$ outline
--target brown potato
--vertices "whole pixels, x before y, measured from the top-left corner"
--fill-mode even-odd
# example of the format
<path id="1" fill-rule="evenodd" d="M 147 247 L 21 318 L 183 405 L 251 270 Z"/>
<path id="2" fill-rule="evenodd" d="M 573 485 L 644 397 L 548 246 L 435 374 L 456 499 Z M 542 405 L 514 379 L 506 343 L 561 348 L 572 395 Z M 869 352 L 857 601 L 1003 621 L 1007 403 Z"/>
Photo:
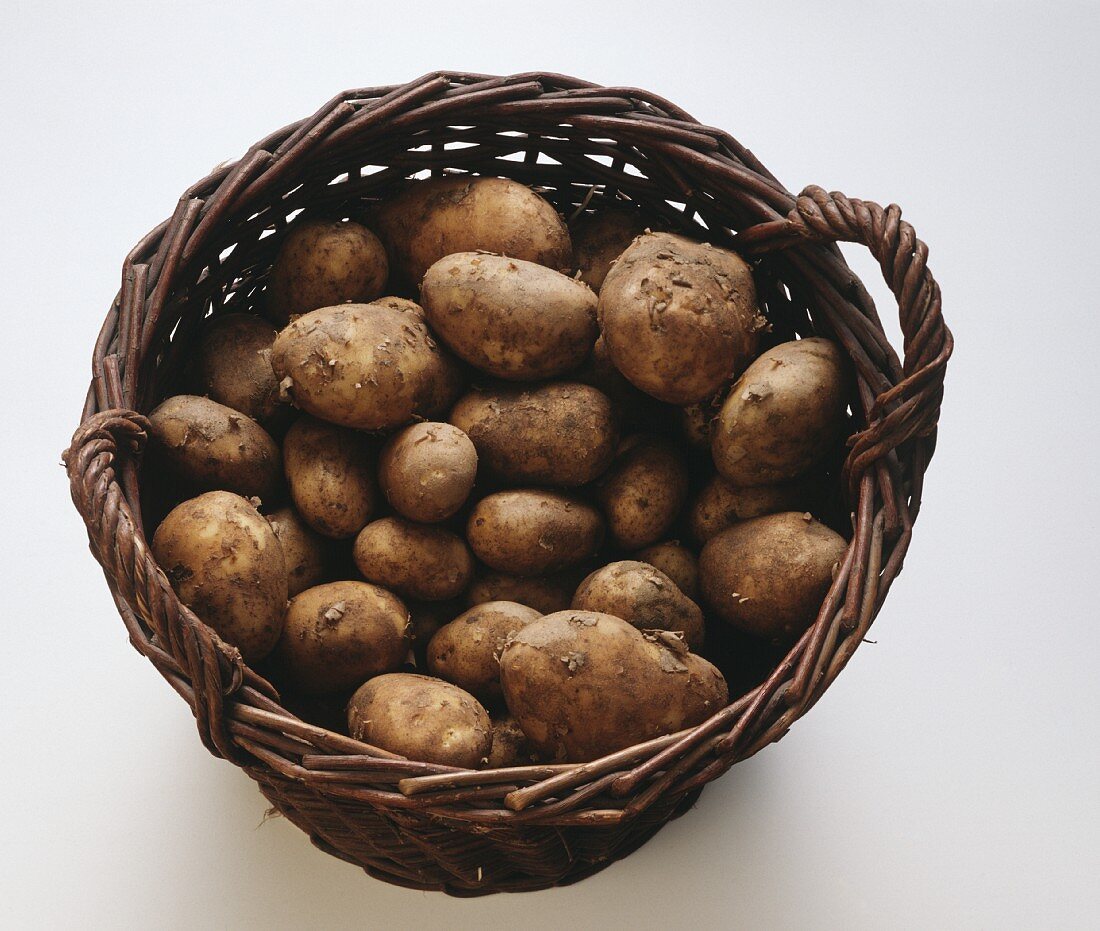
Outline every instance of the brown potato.
<path id="1" fill-rule="evenodd" d="M 526 624 L 542 616 L 537 610 L 517 603 L 498 601 L 480 605 L 467 611 L 440 629 L 429 643 L 427 654 L 428 669 L 432 674 L 462 687 L 483 702 L 488 703 L 501 698 L 499 658 L 509 637 Z"/>
<path id="2" fill-rule="evenodd" d="M 679 637 L 661 631 L 646 635 L 623 620 L 606 614 L 572 610 L 548 615 L 525 626 L 511 638 L 501 658 L 501 682 L 508 708 L 534 747 L 547 758 L 575 762 L 589 761 L 634 744 L 699 724 L 728 703 L 728 689 L 720 672 L 709 662 L 687 651 Z"/>
<path id="3" fill-rule="evenodd" d="M 272 512 L 267 518 L 281 546 L 286 564 L 288 581 L 288 593 L 291 597 L 322 582 L 326 573 L 330 559 L 329 545 L 327 540 L 312 529 L 301 517 L 293 507 L 287 506 Z"/>
<path id="4" fill-rule="evenodd" d="M 593 213 L 582 214 L 571 226 L 571 235 L 579 277 L 598 293 L 611 266 L 630 245 L 635 238 L 645 232 L 649 224 L 644 214 L 636 208 L 615 203 L 599 208 Z"/>
<path id="5" fill-rule="evenodd" d="M 738 524 L 712 538 L 702 549 L 699 569 L 703 598 L 718 615 L 738 629 L 763 638 L 784 643 L 792 642 L 813 622 L 832 581 L 835 570 L 848 546 L 842 536 L 805 514 L 787 512 L 754 518 Z"/>
<path id="6" fill-rule="evenodd" d="M 506 573 L 524 576 L 538 576 L 581 563 L 595 554 L 603 538 L 603 521 L 598 511 L 578 498 L 547 490 L 514 490 L 494 493 L 482 499 L 473 509 L 467 522 L 467 539 L 476 556 L 490 567 Z"/>
<path id="7" fill-rule="evenodd" d="M 471 392 L 458 401 L 449 420 L 469 436 L 481 460 L 500 477 L 510 482 L 569 487 L 583 485 L 595 479 L 607 469 L 614 455 L 618 436 L 616 418 L 610 400 L 596 389 L 583 384 L 560 382 L 529 389 L 510 389 Z"/>
<path id="8" fill-rule="evenodd" d="M 599 324 L 613 363 L 635 386 L 658 399 L 682 406 L 705 400 L 743 369 L 756 354 L 759 331 L 767 325 L 758 312 L 751 267 L 734 253 L 668 233 L 649 233 L 638 238 L 621 256 L 606 276 L 599 297 Z"/>
<path id="9" fill-rule="evenodd" d="M 368 430 L 388 429 L 409 423 L 439 401 L 440 386 L 437 380 L 446 365 L 421 316 L 382 303 L 352 304 L 320 308 L 295 319 L 276 337 L 271 354 L 272 366 L 288 396 L 300 408 L 327 421 L 347 427 Z"/>
<path id="10" fill-rule="evenodd" d="M 409 611 L 399 599 L 383 588 L 357 581 L 338 581 L 309 588 L 292 599 L 287 609 L 284 631 L 275 652 L 275 658 L 289 685 L 300 693 L 308 695 L 338 694 L 356 687 L 369 678 L 400 669 L 411 645 Z"/>
<path id="11" fill-rule="evenodd" d="M 713 426 L 712 453 L 717 470 L 733 484 L 747 486 L 784 482 L 804 475 L 828 455 L 846 423 L 846 364 L 838 347 L 830 341 L 815 337 L 783 343 L 765 352 L 746 369 L 729 393 Z"/>
<path id="12" fill-rule="evenodd" d="M 649 564 L 636 561 L 620 561 L 607 564 L 589 575 L 582 581 L 573 598 L 571 609 L 609 614 L 622 619 L 641 630 L 662 630 L 682 633 L 690 650 L 698 650 L 703 644 L 705 631 L 703 614 L 698 605 L 682 592 L 669 576 Z"/>
<path id="13" fill-rule="evenodd" d="M 389 503 L 403 516 L 411 520 L 426 523 L 440 522 L 455 514 L 467 500 L 475 482 L 478 465 L 478 454 L 469 437 L 459 428 L 450 424 L 427 422 L 406 427 L 389 439 L 379 458 L 378 481 Z"/>
<path id="14" fill-rule="evenodd" d="M 514 717 L 508 714 L 503 714 L 492 719 L 492 746 L 485 769 L 497 769 L 531 765 L 539 762 L 538 754 L 530 744 Z"/>
<path id="15" fill-rule="evenodd" d="M 572 596 L 576 586 L 576 579 L 569 572 L 540 577 L 521 577 L 493 571 L 483 571 L 478 574 L 467 590 L 465 600 L 468 607 L 474 607 L 490 601 L 510 601 L 531 607 L 543 614 L 567 609 L 570 605 Z"/>
<path id="16" fill-rule="evenodd" d="M 679 422 L 681 434 L 691 447 L 702 450 L 710 450 L 712 422 L 716 413 L 707 402 L 702 402 L 679 409 Z"/>
<path id="17" fill-rule="evenodd" d="M 453 600 L 442 602 L 428 602 L 405 600 L 411 616 L 411 636 L 414 649 L 424 652 L 431 639 L 440 628 L 449 623 L 464 611 L 461 601 Z"/>
<path id="18" fill-rule="evenodd" d="M 432 677 L 406 673 L 388 673 L 369 680 L 356 691 L 348 705 L 348 727 L 353 738 L 414 760 L 472 769 L 481 766 L 488 757 L 492 744 L 492 729 L 488 713 L 473 696 L 456 686 Z"/>
<path id="19" fill-rule="evenodd" d="M 418 285 L 428 268 L 440 259 L 453 253 L 481 251 L 498 253 L 563 271 L 571 270 L 573 260 L 568 230 L 552 205 L 525 186 L 507 179 L 452 176 L 418 182 L 378 207 L 373 219 L 395 266 L 410 284 Z"/>
<path id="20" fill-rule="evenodd" d="M 677 541 L 668 541 L 645 548 L 637 553 L 637 559 L 653 566 L 668 576 L 685 595 L 694 601 L 698 602 L 698 566 L 695 554 Z"/>
<path id="21" fill-rule="evenodd" d="M 154 454 L 160 456 L 177 477 L 197 489 L 225 490 L 247 497 L 266 499 L 275 495 L 282 485 L 279 450 L 271 436 L 250 417 L 204 397 L 181 395 L 164 400 L 149 416 L 151 442 Z"/>
<path id="22" fill-rule="evenodd" d="M 444 601 L 455 598 L 467 587 L 473 571 L 473 558 L 464 541 L 456 535 L 442 528 L 415 524 L 398 517 L 386 517 L 368 524 L 359 534 L 355 542 L 354 557 L 356 565 L 365 578 L 392 590 L 403 596 L 420 601 Z"/>
<path id="23" fill-rule="evenodd" d="M 436 334 L 456 355 L 481 371 L 509 381 L 529 381 L 555 377 L 582 365 L 597 338 L 596 297 L 585 284 L 542 266 L 504 256 L 465 252 L 449 255 L 432 265 L 425 274 L 420 297 L 429 323 Z"/>
<path id="24" fill-rule="evenodd" d="M 374 510 L 376 498 L 369 439 L 364 435 L 326 423 L 308 416 L 302 416 L 292 425 L 284 441 L 283 454 L 285 472 L 295 506 L 302 518 L 316 531 L 327 537 L 344 538 L 353 536 L 366 524 Z"/>
<path id="25" fill-rule="evenodd" d="M 688 492 L 688 472 L 683 458 L 668 441 L 656 436 L 636 436 L 627 438 L 617 459 L 599 484 L 598 497 L 607 521 L 609 533 L 617 545 L 628 551 L 638 550 L 657 542 L 666 534 L 680 513 Z"/>
<path id="26" fill-rule="evenodd" d="M 152 542 L 152 552 L 182 602 L 227 642 L 237 647 L 248 664 L 261 660 L 273 649 L 282 631 L 287 601 L 287 571 L 281 547 L 271 526 L 248 500 L 226 491 L 212 491 L 178 505 L 171 511 L 157 529 Z"/>
<path id="27" fill-rule="evenodd" d="M 781 511 L 805 510 L 811 503 L 812 489 L 806 481 L 794 481 L 781 484 L 740 487 L 732 484 L 719 475 L 714 475 L 697 495 L 689 509 L 689 522 L 692 535 L 698 542 L 704 543 L 722 531 L 743 520 Z"/>
<path id="28" fill-rule="evenodd" d="M 661 424 L 679 415 L 679 409 L 663 403 L 639 390 L 622 375 L 611 361 L 606 349 L 606 342 L 601 335 L 596 341 L 588 360 L 577 370 L 569 374 L 572 380 L 589 385 L 599 390 L 609 398 L 623 427 L 652 430 L 655 424 Z"/>
<path id="29" fill-rule="evenodd" d="M 354 221 L 314 219 L 297 221 L 291 227 L 273 263 L 267 285 L 267 305 L 272 318 L 283 325 L 295 317 L 317 309 L 349 302 L 368 302 L 382 294 L 389 272 L 389 263 L 381 242 L 374 233 Z"/>

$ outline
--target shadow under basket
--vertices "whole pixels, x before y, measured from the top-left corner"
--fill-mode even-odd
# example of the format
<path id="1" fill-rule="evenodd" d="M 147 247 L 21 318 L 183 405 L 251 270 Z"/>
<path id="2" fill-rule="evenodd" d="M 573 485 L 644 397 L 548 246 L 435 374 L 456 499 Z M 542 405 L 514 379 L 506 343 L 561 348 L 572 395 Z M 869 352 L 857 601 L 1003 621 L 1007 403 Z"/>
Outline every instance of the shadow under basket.
<path id="1" fill-rule="evenodd" d="M 390 883 L 462 895 L 531 890 L 576 882 L 626 855 L 692 805 L 704 785 L 783 735 L 823 694 L 864 638 L 903 562 L 920 505 L 923 477 L 933 453 L 951 336 L 942 319 L 940 290 L 927 268 L 927 249 L 894 205 L 885 207 L 811 187 L 794 197 L 740 143 L 649 92 L 536 72 L 506 77 L 435 72 L 403 85 L 350 90 L 335 97 L 309 118 L 276 131 L 184 192 L 172 216 L 145 236 L 124 260 L 121 288 L 94 347 L 92 384 L 71 446 L 65 455 L 72 493 L 133 644 L 192 708 L 205 747 L 246 770 L 275 808 L 308 833 L 318 847 Z M 179 601 L 150 552 L 142 520 L 139 457 L 147 437 L 146 413 L 178 380 L 201 320 L 211 314 L 263 309 L 265 277 L 276 249 L 298 213 L 363 218 L 373 203 L 417 179 L 450 171 L 509 177 L 537 188 L 566 218 L 616 199 L 635 202 L 667 228 L 738 251 L 754 265 L 761 305 L 777 340 L 819 334 L 839 342 L 852 362 L 854 426 L 842 472 L 850 545 L 814 624 L 757 685 L 696 728 L 628 748 L 592 763 L 469 772 L 397 758 L 294 716 L 273 687 Z M 872 251 L 899 306 L 904 360 L 889 345 L 870 295 L 842 258 L 837 241 L 860 243 Z"/>

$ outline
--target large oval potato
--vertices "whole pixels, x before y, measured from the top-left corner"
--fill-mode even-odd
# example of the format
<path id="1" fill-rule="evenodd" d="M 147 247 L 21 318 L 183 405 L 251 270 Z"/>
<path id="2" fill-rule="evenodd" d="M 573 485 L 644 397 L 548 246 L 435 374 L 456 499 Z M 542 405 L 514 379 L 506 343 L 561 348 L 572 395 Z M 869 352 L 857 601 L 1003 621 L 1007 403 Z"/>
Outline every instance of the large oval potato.
<path id="1" fill-rule="evenodd" d="M 356 691 L 348 705 L 349 734 L 354 738 L 414 760 L 472 769 L 480 766 L 488 757 L 492 744 L 492 726 L 487 712 L 473 696 L 456 686 L 433 677 L 406 673 L 388 673 L 369 680 Z"/>
<path id="2" fill-rule="evenodd" d="M 547 758 L 577 762 L 587 762 L 633 744 L 699 724 L 728 703 L 728 688 L 720 672 L 711 663 L 687 651 L 680 639 L 671 634 L 645 634 L 619 618 L 599 613 L 573 610 L 551 614 L 526 625 L 512 636 L 501 658 L 501 683 L 508 708 L 532 744 Z"/>
<path id="3" fill-rule="evenodd" d="M 735 486 L 720 475 L 714 475 L 696 496 L 689 509 L 689 523 L 692 535 L 699 543 L 704 543 L 722 531 L 743 520 L 783 511 L 805 511 L 810 505 L 813 493 L 809 482 L 799 480 L 778 484 L 747 486 Z"/>
<path id="4" fill-rule="evenodd" d="M 754 518 L 735 525 L 709 540 L 700 554 L 700 582 L 704 599 L 717 614 L 739 630 L 778 642 L 787 643 L 798 637 L 813 621 L 832 582 L 834 571 L 848 548 L 845 539 L 807 514 L 788 512 Z"/>
<path id="5" fill-rule="evenodd" d="M 604 280 L 599 299 L 599 323 L 613 363 L 636 387 L 659 399 L 679 406 L 704 401 L 745 368 L 757 350 L 759 331 L 767 325 L 758 312 L 751 268 L 737 254 L 669 233 L 649 233 L 638 238 L 619 258 Z"/>
<path id="6" fill-rule="evenodd" d="M 468 588 L 465 597 L 466 605 L 471 608 L 490 601 L 510 601 L 533 608 L 542 614 L 568 609 L 577 583 L 573 573 L 566 572 L 540 577 L 523 577 L 489 570 L 479 572 Z"/>
<path id="7" fill-rule="evenodd" d="M 717 470 L 732 483 L 745 486 L 784 482 L 802 476 L 828 455 L 843 430 L 847 409 L 845 361 L 838 347 L 832 342 L 818 337 L 787 342 L 768 350 L 747 368 L 732 388 L 713 426 L 712 453 Z"/>
<path id="8" fill-rule="evenodd" d="M 406 427 L 390 438 L 380 455 L 378 474 L 380 486 L 390 504 L 404 517 L 422 523 L 435 523 L 451 517 L 462 507 L 474 486 L 478 465 L 478 453 L 470 438 L 458 427 L 444 423 L 425 422 Z"/>
<path id="9" fill-rule="evenodd" d="M 272 265 L 267 284 L 267 307 L 272 318 L 283 325 L 293 318 L 319 308 L 350 302 L 368 302 L 382 294 L 389 272 L 386 253 L 378 237 L 360 224 L 346 220 L 313 219 L 296 222 L 291 227 Z"/>
<path id="10" fill-rule="evenodd" d="M 638 209 L 616 203 L 598 208 L 595 212 L 583 214 L 572 223 L 570 230 L 579 278 L 598 294 L 611 266 L 630 245 L 635 238 L 645 232 L 649 224 L 645 215 Z"/>
<path id="11" fill-rule="evenodd" d="M 387 429 L 403 425 L 420 416 L 437 401 L 438 379 L 442 366 L 439 350 L 421 316 L 383 303 L 326 306 L 294 319 L 277 337 L 271 351 L 272 366 L 288 396 L 300 408 L 327 421 L 347 427 L 368 430 Z"/>
<path id="12" fill-rule="evenodd" d="M 286 506 L 266 516 L 282 548 L 287 570 L 289 597 L 318 584 L 323 580 L 331 560 L 328 541 L 309 526 L 293 507 Z"/>
<path id="13" fill-rule="evenodd" d="M 569 487 L 583 485 L 595 479 L 607 469 L 614 457 L 618 434 L 615 414 L 610 400 L 597 389 L 583 384 L 560 382 L 529 389 L 508 389 L 471 392 L 459 400 L 450 415 L 450 421 L 469 436 L 481 460 L 500 477 L 510 482 Z"/>
<path id="14" fill-rule="evenodd" d="M 456 355 L 481 371 L 509 381 L 529 381 L 555 377 L 579 366 L 589 354 L 597 337 L 596 297 L 585 284 L 540 265 L 498 255 L 465 252 L 446 256 L 429 268 L 422 283 L 421 300 L 431 328 Z"/>
<path id="15" fill-rule="evenodd" d="M 187 395 L 170 397 L 149 414 L 150 438 L 154 455 L 161 457 L 176 476 L 194 488 L 224 490 L 248 497 L 267 499 L 275 494 L 282 485 L 279 449 L 269 434 L 250 417 L 207 398 Z"/>
<path id="16" fill-rule="evenodd" d="M 306 589 L 292 599 L 287 609 L 284 629 L 275 651 L 275 658 L 288 683 L 300 694 L 320 695 L 345 693 L 373 676 L 400 669 L 411 646 L 409 612 L 404 604 L 390 592 L 373 585 L 356 581 L 338 581 Z"/>
<path id="17" fill-rule="evenodd" d="M 618 546 L 630 552 L 653 544 L 665 536 L 681 511 L 687 495 L 689 479 L 686 463 L 674 446 L 663 438 L 647 435 L 628 437 L 620 454 L 599 484 L 598 498 L 607 520 L 609 533 Z"/>
<path id="18" fill-rule="evenodd" d="M 418 285 L 428 268 L 442 258 L 455 253 L 481 251 L 497 253 L 563 271 L 570 270 L 573 262 L 571 244 L 566 226 L 551 204 L 523 185 L 507 179 L 454 176 L 418 182 L 377 208 L 373 220 L 388 250 L 395 267 L 399 269 L 409 284 Z"/>
<path id="19" fill-rule="evenodd" d="M 354 558 L 356 565 L 365 578 L 409 598 L 421 601 L 445 601 L 456 597 L 467 587 L 473 571 L 473 558 L 464 541 L 457 535 L 440 527 L 420 525 L 395 517 L 386 517 L 368 524 L 359 534 L 354 544 Z"/>
<path id="20" fill-rule="evenodd" d="M 677 541 L 666 541 L 643 549 L 636 554 L 637 559 L 654 567 L 668 576 L 685 595 L 694 601 L 698 601 L 698 564 L 695 554 Z"/>
<path id="21" fill-rule="evenodd" d="M 642 630 L 661 630 L 681 633 L 690 650 L 702 648 L 705 631 L 703 614 L 698 605 L 683 593 L 671 578 L 653 566 L 642 562 L 626 560 L 610 563 L 593 572 L 583 580 L 574 595 L 571 605 L 572 609 L 613 615 Z"/>
<path id="22" fill-rule="evenodd" d="M 523 576 L 543 575 L 580 563 L 594 555 L 603 540 L 603 521 L 598 511 L 578 498 L 547 490 L 499 491 L 484 498 L 475 505 L 467 521 L 467 539 L 476 556 L 487 565 L 502 572 Z"/>
<path id="23" fill-rule="evenodd" d="M 364 435 L 303 415 L 292 425 L 285 438 L 283 448 L 284 469 L 295 507 L 306 522 L 321 535 L 338 539 L 353 536 L 366 524 L 374 510 L 376 498 L 369 439 Z"/>
<path id="24" fill-rule="evenodd" d="M 165 518 L 153 535 L 152 552 L 182 602 L 227 642 L 237 647 L 248 664 L 261 660 L 273 649 L 282 632 L 287 601 L 287 573 L 282 549 L 271 526 L 248 500 L 226 491 L 212 491 L 178 505 Z"/>
<path id="25" fill-rule="evenodd" d="M 525 625 L 542 616 L 537 610 L 517 603 L 498 601 L 479 605 L 465 612 L 439 630 L 428 645 L 427 664 L 430 672 L 465 689 L 483 702 L 491 702 L 501 698 L 499 658 L 509 637 Z"/>

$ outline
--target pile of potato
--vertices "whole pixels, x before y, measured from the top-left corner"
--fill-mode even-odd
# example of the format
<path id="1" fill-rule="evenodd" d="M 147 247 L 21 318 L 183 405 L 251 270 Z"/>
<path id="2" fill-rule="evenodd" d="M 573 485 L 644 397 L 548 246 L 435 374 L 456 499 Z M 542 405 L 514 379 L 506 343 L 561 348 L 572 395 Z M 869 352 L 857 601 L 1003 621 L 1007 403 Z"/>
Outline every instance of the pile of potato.
<path id="1" fill-rule="evenodd" d="M 702 722 L 730 700 L 725 676 L 707 657 L 709 641 L 730 631 L 783 647 L 811 624 L 847 545 L 842 535 L 809 515 L 831 495 L 830 460 L 847 435 L 848 380 L 840 351 L 820 337 L 776 344 L 759 311 L 751 267 L 735 253 L 660 230 L 639 210 L 623 202 L 582 215 L 571 229 L 542 196 L 509 179 L 450 176 L 413 183 L 358 222 L 300 218 L 291 225 L 268 276 L 265 314 L 214 315 L 204 323 L 183 394 L 168 397 L 152 413 L 145 477 L 169 488 L 171 510 L 159 521 L 151 548 L 182 601 L 278 685 L 285 697 L 341 704 L 351 736 L 410 758 L 468 768 L 591 758 Z M 738 657 L 721 656 L 728 674 Z"/>

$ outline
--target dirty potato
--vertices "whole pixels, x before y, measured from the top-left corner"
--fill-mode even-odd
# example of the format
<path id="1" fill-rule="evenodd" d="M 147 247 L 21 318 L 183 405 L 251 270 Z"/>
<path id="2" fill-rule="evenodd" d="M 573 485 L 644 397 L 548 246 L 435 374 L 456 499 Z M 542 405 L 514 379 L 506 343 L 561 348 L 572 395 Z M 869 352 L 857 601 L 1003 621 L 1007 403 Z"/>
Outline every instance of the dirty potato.
<path id="1" fill-rule="evenodd" d="M 692 535 L 699 543 L 704 543 L 720 532 L 743 520 L 781 511 L 805 510 L 811 505 L 813 490 L 809 482 L 800 480 L 778 484 L 747 486 L 735 486 L 720 475 L 714 475 L 696 496 L 689 509 L 689 523 Z"/>
<path id="2" fill-rule="evenodd" d="M 434 523 L 445 520 L 455 514 L 469 497 L 477 475 L 478 455 L 475 445 L 462 429 L 447 423 L 424 422 L 406 427 L 391 437 L 381 452 L 378 472 L 379 484 L 389 503 L 404 517 L 422 523 Z"/>
<path id="3" fill-rule="evenodd" d="M 416 524 L 397 517 L 386 517 L 366 525 L 355 540 L 354 559 L 357 567 L 366 579 L 390 589 L 407 598 L 422 601 L 444 601 L 458 597 L 467 586 L 473 571 L 473 558 L 465 542 L 455 534 L 442 528 Z"/>
<path id="4" fill-rule="evenodd" d="M 682 509 L 688 492 L 688 472 L 683 458 L 671 443 L 660 437 L 648 435 L 627 438 L 618 457 L 599 484 L 597 495 L 607 521 L 609 534 L 618 546 L 630 552 L 653 544 L 665 536 Z"/>
<path id="5" fill-rule="evenodd" d="M 492 746 L 485 769 L 496 769 L 532 765 L 539 762 L 538 754 L 530 744 L 515 718 L 508 714 L 501 714 L 492 718 Z"/>
<path id="6" fill-rule="evenodd" d="M 465 603 L 470 608 L 490 601 L 511 601 L 533 608 L 542 614 L 568 609 L 578 580 L 572 572 L 566 572 L 540 577 L 522 577 L 484 569 L 476 575 L 466 592 Z"/>
<path id="7" fill-rule="evenodd" d="M 289 596 L 293 597 L 302 591 L 318 584 L 323 580 L 331 560 L 330 545 L 326 539 L 314 531 L 301 517 L 293 507 L 286 506 L 266 516 L 281 546 L 286 564 Z"/>
<path id="8" fill-rule="evenodd" d="M 668 576 L 685 595 L 694 601 L 698 602 L 698 566 L 695 554 L 677 541 L 667 541 L 640 550 L 636 555 L 638 560 L 651 565 Z"/>
<path id="9" fill-rule="evenodd" d="M 571 235 L 579 277 L 598 294 L 611 265 L 630 245 L 635 238 L 645 232 L 649 224 L 645 216 L 639 209 L 618 202 L 597 208 L 595 212 L 583 214 L 571 224 Z"/>

